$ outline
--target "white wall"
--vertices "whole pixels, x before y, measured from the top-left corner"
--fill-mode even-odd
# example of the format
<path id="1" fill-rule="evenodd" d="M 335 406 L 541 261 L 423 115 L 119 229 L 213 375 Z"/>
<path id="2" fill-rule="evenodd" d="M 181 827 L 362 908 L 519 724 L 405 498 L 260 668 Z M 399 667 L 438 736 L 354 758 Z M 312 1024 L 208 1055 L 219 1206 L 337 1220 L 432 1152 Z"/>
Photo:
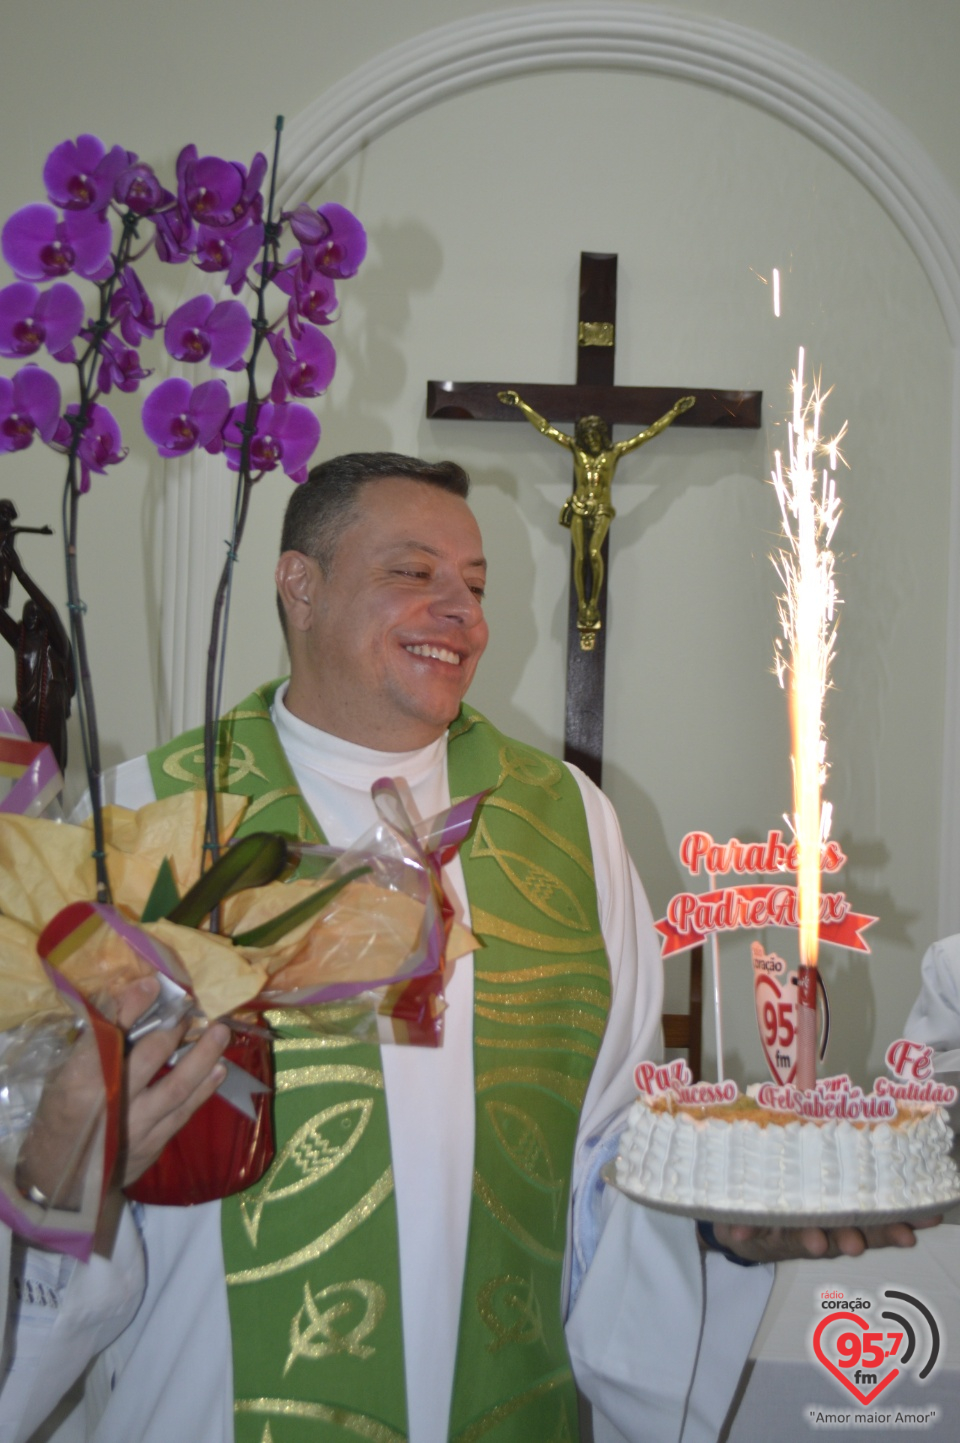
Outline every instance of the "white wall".
<path id="1" fill-rule="evenodd" d="M 572 380 L 578 250 L 617 250 L 621 261 L 617 378 L 626 383 L 763 388 L 764 428 L 760 434 L 670 433 L 621 466 L 613 539 L 606 780 L 658 915 L 681 882 L 675 851 L 683 831 L 700 825 L 719 837 L 763 835 L 790 803 L 785 702 L 769 672 L 775 617 L 770 551 L 778 514 L 765 478 L 799 341 L 835 386 L 829 417 L 851 422 L 839 544 L 844 611 L 828 728 L 837 829 L 852 860 L 846 886 L 856 906 L 880 913 L 870 961 L 824 953 L 838 1033 L 830 1061 L 863 1076 L 879 1062 L 914 996 L 919 952 L 936 934 L 937 847 L 946 636 L 950 349 L 937 304 L 917 259 L 883 210 L 837 162 L 781 122 L 735 99 L 664 77 L 581 71 L 492 84 L 452 99 L 390 131 L 334 176 L 323 194 L 356 207 L 371 231 L 371 259 L 344 296 L 339 375 L 322 407 L 323 453 L 380 447 L 455 455 L 470 467 L 491 562 L 491 649 L 472 698 L 510 731 L 555 750 L 561 745 L 566 534 L 555 523 L 568 484 L 564 456 L 525 428 L 424 421 L 426 377 Z M 138 10 L 93 0 L 82 19 L 49 2 L 21 8 L 5 27 L 0 96 L 8 143 L 0 196 L 3 215 L 38 195 L 41 160 L 59 139 L 89 128 L 167 166 L 185 141 L 242 159 L 266 144 L 277 109 L 292 117 L 357 64 L 430 26 L 504 6 L 366 1 L 326 9 L 280 0 L 270 10 L 218 1 Z M 111 761 L 154 743 L 165 711 L 159 671 L 159 543 L 165 479 L 135 437 L 135 409 L 127 408 L 132 457 L 86 499 L 81 557 L 106 752 Z M 960 25 L 950 4 L 730 2 L 683 8 L 752 25 L 835 67 L 913 130 L 952 184 L 959 186 L 953 99 Z M 287 483 L 268 477 L 255 498 L 233 617 L 228 696 L 281 669 L 268 580 Z M 25 523 L 56 516 L 60 466 L 49 454 L 5 459 L 0 494 L 15 497 Z M 759 1074 L 745 939 L 723 948 L 731 1047 L 745 1074 Z M 63 595 L 51 541 L 23 542 L 23 557 Z M 774 323 L 763 277 L 777 264 L 784 272 L 784 318 Z"/>

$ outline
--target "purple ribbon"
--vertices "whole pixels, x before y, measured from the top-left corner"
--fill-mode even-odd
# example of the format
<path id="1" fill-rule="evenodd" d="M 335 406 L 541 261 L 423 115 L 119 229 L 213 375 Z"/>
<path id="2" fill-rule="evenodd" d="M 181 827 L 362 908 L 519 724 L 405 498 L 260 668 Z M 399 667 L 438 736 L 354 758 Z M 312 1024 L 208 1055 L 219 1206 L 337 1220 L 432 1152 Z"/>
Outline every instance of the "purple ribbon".
<path id="1" fill-rule="evenodd" d="M 22 719 L 9 709 L 0 707 L 0 747 L 5 736 L 40 748 L 32 760 L 28 762 L 22 775 L 16 779 L 5 798 L 0 803 L 0 812 L 35 817 L 41 814 L 62 789 L 63 778 L 50 745 L 33 744 Z"/>

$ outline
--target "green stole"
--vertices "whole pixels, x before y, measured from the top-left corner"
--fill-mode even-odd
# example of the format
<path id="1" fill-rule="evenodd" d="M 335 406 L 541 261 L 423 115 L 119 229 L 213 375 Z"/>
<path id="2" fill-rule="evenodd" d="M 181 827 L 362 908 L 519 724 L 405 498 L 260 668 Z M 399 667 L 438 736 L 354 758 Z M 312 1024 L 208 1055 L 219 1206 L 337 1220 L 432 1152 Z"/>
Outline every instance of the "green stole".
<path id="1" fill-rule="evenodd" d="M 476 1104 L 475 1170 L 449 1437 L 457 1443 L 563 1443 L 578 1437 L 576 1396 L 563 1333 L 561 1291 L 570 1179 L 579 1114 L 610 1006 L 609 968 L 600 931 L 590 843 L 579 787 L 567 769 L 549 756 L 501 736 L 481 714 L 464 707 L 449 733 L 448 770 L 453 799 L 491 790 L 461 851 L 474 931 L 484 946 L 475 955 L 474 1059 Z M 396 1212 L 380 1050 L 349 1038 L 317 1036 L 290 1011 L 275 1014 L 277 1158 L 262 1181 L 222 1205 L 224 1254 L 233 1337 L 237 1443 L 329 1443 L 360 1439 L 399 1443 L 407 1436 Z M 313 841 L 322 835 L 301 796 L 268 714 L 277 683 L 254 693 L 220 723 L 220 786 L 252 798 L 241 831 L 273 830 Z M 203 784 L 202 735 L 198 729 L 149 755 L 157 797 Z"/>

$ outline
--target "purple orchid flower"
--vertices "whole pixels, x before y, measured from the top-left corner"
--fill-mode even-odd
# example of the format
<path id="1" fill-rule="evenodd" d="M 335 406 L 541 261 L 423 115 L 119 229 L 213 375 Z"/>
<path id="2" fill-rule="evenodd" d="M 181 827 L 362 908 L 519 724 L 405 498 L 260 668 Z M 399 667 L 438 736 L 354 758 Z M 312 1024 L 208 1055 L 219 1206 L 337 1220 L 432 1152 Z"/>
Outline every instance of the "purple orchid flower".
<path id="1" fill-rule="evenodd" d="M 185 379 L 171 378 L 161 383 L 144 402 L 142 420 L 146 435 L 156 446 L 161 457 L 169 458 L 181 456 L 199 446 L 214 454 L 223 449 L 222 429 L 230 411 L 229 393 L 225 382 L 219 379 L 207 381 L 193 389 Z"/>
<path id="2" fill-rule="evenodd" d="M 249 171 L 241 165 L 211 156 L 199 158 L 195 145 L 189 145 L 181 151 L 177 161 L 178 195 L 181 212 L 203 225 L 217 227 L 231 226 L 251 213 L 259 221 L 262 204 L 258 189 L 268 166 L 264 155 L 258 153 L 254 158 Z"/>
<path id="3" fill-rule="evenodd" d="M 226 279 L 234 294 L 238 294 L 245 282 L 248 270 L 262 247 L 265 227 L 259 222 L 224 230 L 205 226 L 200 226 L 196 250 L 198 268 L 206 272 L 227 271 Z"/>
<path id="4" fill-rule="evenodd" d="M 103 216 L 91 209 L 67 211 L 62 221 L 51 206 L 36 202 L 14 213 L 4 225 L 0 242 L 4 257 L 18 279 L 29 281 L 58 279 L 72 272 L 95 281 L 106 279 L 112 271 L 109 258 L 112 238 L 111 228 Z"/>
<path id="5" fill-rule="evenodd" d="M 173 206 L 176 199 L 172 193 L 164 188 L 149 165 L 137 162 L 134 156 L 134 161 L 123 170 L 117 178 L 113 193 L 116 201 L 141 216 L 163 211 Z"/>
<path id="6" fill-rule="evenodd" d="M 298 338 L 303 330 L 302 320 L 321 325 L 329 325 L 334 318 L 333 314 L 338 304 L 333 282 L 315 272 L 310 283 L 297 288 L 294 293 L 294 298 L 288 307 L 291 334 Z"/>
<path id="7" fill-rule="evenodd" d="M 307 464 L 320 438 L 321 429 L 319 420 L 308 408 L 294 404 L 276 405 L 265 401 L 257 409 L 254 435 L 251 439 L 249 456 L 251 469 L 260 473 L 275 469 L 279 465 L 290 478 L 299 484 L 307 479 Z M 227 467 L 236 471 L 240 470 L 243 438 L 242 431 L 247 409 L 244 403 L 233 408 L 224 429 Z"/>
<path id="8" fill-rule="evenodd" d="M 243 369 L 243 356 L 252 335 L 252 322 L 244 306 L 239 301 L 225 301 L 215 304 L 211 296 L 204 293 L 177 307 L 166 323 L 164 337 L 167 350 L 175 359 L 192 362 L 208 359 L 212 365 L 230 370 Z"/>
<path id="9" fill-rule="evenodd" d="M 304 276 L 301 264 L 303 252 L 296 248 L 288 254 L 283 267 L 274 274 L 273 280 L 279 289 L 291 297 L 288 312 L 291 334 L 295 337 L 299 337 L 303 329 L 301 318 L 318 325 L 330 324 L 338 304 L 335 285 L 332 279 L 317 272 Z"/>
<path id="10" fill-rule="evenodd" d="M 291 230 L 301 245 L 314 249 L 331 234 L 332 227 L 330 222 L 318 211 L 305 202 L 301 202 L 293 212 L 283 212 L 282 219 L 290 222 Z"/>
<path id="11" fill-rule="evenodd" d="M 120 174 L 138 158 L 117 145 L 108 152 L 97 136 L 83 134 L 74 141 L 66 140 L 51 152 L 44 166 L 43 179 L 50 201 L 65 210 L 91 210 L 101 213 L 106 210 L 113 196 L 115 183 Z"/>
<path id="12" fill-rule="evenodd" d="M 32 364 L 20 369 L 12 379 L 0 376 L 0 453 L 19 451 L 31 445 L 36 434 L 45 442 L 53 441 L 57 429 L 61 402 L 60 389 L 55 379 L 40 367 Z"/>
<path id="13" fill-rule="evenodd" d="M 262 213 L 262 198 L 260 190 L 268 168 L 266 156 L 261 152 L 257 152 L 252 159 L 249 171 L 246 172 L 239 205 L 235 210 L 236 220 L 249 216 L 256 221 L 260 220 Z"/>
<path id="14" fill-rule="evenodd" d="M 113 334 L 106 334 L 101 343 L 101 363 L 97 378 L 97 386 L 102 393 L 108 394 L 114 385 L 123 393 L 133 393 L 138 389 L 140 382 L 153 374 L 152 370 L 141 368 L 139 351 L 123 346 Z"/>
<path id="15" fill-rule="evenodd" d="M 75 360 L 75 352 L 72 342 L 81 329 L 84 319 L 83 301 L 73 287 L 64 283 L 57 283 L 43 294 L 30 282 L 17 282 L 0 290 L 0 356 L 15 357 L 32 355 L 44 344 L 55 359 L 66 362 Z"/>
<path id="16" fill-rule="evenodd" d="M 121 462 L 127 456 L 127 450 L 123 449 L 120 429 L 115 419 L 106 407 L 95 404 L 88 408 L 87 418 L 77 452 L 81 468 L 80 493 L 84 494 L 89 491 L 91 473 L 104 474 L 107 466 Z M 78 404 L 70 404 L 57 427 L 53 441 L 68 450 L 73 443 L 74 429 L 68 418 L 78 416 L 80 408 Z"/>
<path id="17" fill-rule="evenodd" d="M 131 265 L 124 269 L 122 279 L 111 300 L 110 307 L 111 317 L 120 319 L 121 334 L 129 346 L 138 347 L 142 338 L 152 336 L 161 324 L 156 318 L 153 304 Z"/>
<path id="18" fill-rule="evenodd" d="M 343 279 L 354 275 L 365 257 L 367 248 L 367 237 L 363 226 L 349 210 L 335 203 L 329 203 L 316 210 L 304 203 L 283 218 L 290 220 L 291 229 L 303 248 L 303 265 L 305 277 L 313 270 L 325 275 Z"/>
<path id="19" fill-rule="evenodd" d="M 275 333 L 269 335 L 268 340 L 279 367 L 271 391 L 271 400 L 281 404 L 290 395 L 302 398 L 316 397 L 326 390 L 333 378 L 336 364 L 335 350 L 328 337 L 314 327 L 303 327 L 301 336 L 296 337 L 292 346 L 282 335 Z"/>
<path id="20" fill-rule="evenodd" d="M 164 263 L 177 264 L 185 262 L 193 255 L 197 244 L 197 228 L 189 216 L 183 214 L 178 205 L 157 215 L 155 219 L 155 243 L 158 256 Z"/>

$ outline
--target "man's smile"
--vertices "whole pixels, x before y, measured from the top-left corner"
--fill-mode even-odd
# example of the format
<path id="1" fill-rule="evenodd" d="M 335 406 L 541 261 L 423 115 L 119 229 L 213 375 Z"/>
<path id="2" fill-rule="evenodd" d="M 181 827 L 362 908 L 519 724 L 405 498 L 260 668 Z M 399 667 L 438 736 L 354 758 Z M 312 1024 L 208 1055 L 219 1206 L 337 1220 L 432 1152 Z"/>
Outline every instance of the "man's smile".
<path id="1" fill-rule="evenodd" d="M 442 647 L 426 644 L 410 644 L 403 647 L 407 652 L 414 655 L 436 660 L 457 666 L 461 665 L 461 658 L 459 654 Z"/>

